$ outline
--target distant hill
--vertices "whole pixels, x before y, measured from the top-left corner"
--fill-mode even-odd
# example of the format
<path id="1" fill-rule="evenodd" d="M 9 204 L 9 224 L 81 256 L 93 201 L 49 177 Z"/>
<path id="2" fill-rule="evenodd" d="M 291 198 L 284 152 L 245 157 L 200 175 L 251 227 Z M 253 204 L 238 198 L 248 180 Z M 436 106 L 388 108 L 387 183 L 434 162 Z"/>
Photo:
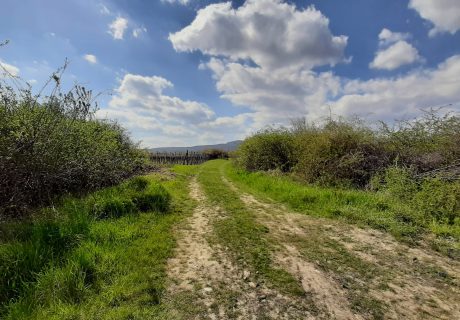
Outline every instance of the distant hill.
<path id="1" fill-rule="evenodd" d="M 186 152 L 187 150 L 190 152 L 200 152 L 209 149 L 218 149 L 226 151 L 233 151 L 237 149 L 238 147 L 242 142 L 242 140 L 235 140 L 237 141 L 232 141 L 224 144 L 206 145 L 193 146 L 189 147 L 166 147 L 154 148 L 148 149 L 148 151 L 153 152 Z"/>

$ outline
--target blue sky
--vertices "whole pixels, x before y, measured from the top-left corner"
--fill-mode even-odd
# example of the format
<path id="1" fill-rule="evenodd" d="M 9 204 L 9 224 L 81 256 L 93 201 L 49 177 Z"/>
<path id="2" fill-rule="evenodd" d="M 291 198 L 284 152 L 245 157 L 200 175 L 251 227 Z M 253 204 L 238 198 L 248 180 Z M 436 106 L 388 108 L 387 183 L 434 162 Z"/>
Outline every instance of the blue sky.
<path id="1" fill-rule="evenodd" d="M 0 62 L 4 68 L 38 87 L 68 58 L 71 62 L 64 76 L 66 86 L 77 82 L 103 94 L 99 99 L 98 117 L 115 119 L 127 127 L 136 140 L 142 140 L 143 146 L 189 145 L 224 142 L 244 137 L 267 125 L 283 125 L 298 117 L 316 120 L 331 112 L 344 116 L 359 115 L 371 121 L 381 119 L 389 121 L 417 116 L 422 108 L 449 104 L 449 110 L 460 112 L 460 1 L 456 0 L 327 0 L 305 1 L 253 0 L 228 2 L 196 0 L 118 1 L 60 0 L 3 0 L 2 5 L 3 14 L 0 23 L 0 41 L 10 40 L 8 46 L 0 48 Z"/>

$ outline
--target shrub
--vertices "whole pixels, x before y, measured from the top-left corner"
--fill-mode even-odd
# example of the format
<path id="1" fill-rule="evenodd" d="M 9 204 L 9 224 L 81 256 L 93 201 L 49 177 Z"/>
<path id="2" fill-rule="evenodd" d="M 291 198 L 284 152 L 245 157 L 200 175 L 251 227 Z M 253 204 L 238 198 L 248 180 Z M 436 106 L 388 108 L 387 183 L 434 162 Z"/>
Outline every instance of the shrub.
<path id="1" fill-rule="evenodd" d="M 391 154 L 400 166 L 410 167 L 417 173 L 421 173 L 436 169 L 450 164 L 460 159 L 460 118 L 457 114 L 446 113 L 442 114 L 439 110 L 432 109 L 424 113 L 421 117 L 408 121 L 398 121 L 392 128 L 388 124 L 382 123 L 378 131 L 388 153 Z"/>
<path id="2" fill-rule="evenodd" d="M 362 188 L 368 184 L 372 176 L 388 164 L 390 160 L 376 137 L 374 132 L 360 123 L 340 119 L 336 121 L 330 120 L 321 126 L 307 125 L 301 127 L 297 126 L 294 132 L 295 138 L 297 164 L 294 169 L 294 173 L 305 181 L 311 183 L 318 183 L 329 185 L 349 185 Z"/>
<path id="3" fill-rule="evenodd" d="M 460 221 L 460 181 L 444 181 L 436 177 L 428 177 L 421 180 L 416 180 L 410 170 L 396 167 L 392 167 L 386 170 L 383 189 L 390 193 L 394 198 L 408 204 L 412 208 L 411 213 L 406 213 L 400 217 L 414 220 L 423 225 L 427 225 L 433 222 L 452 225 Z"/>
<path id="4" fill-rule="evenodd" d="M 381 179 L 387 168 L 394 166 L 411 169 L 414 176 L 456 164 L 456 169 L 449 174 L 458 177 L 459 173 L 458 169 L 460 158 L 460 116 L 448 113 L 443 115 L 436 111 L 430 110 L 421 117 L 410 121 L 398 121 L 394 127 L 382 122 L 379 126 L 367 124 L 359 119 L 329 118 L 317 123 L 308 123 L 301 119 L 294 121 L 291 129 L 266 129 L 246 139 L 236 152 L 236 161 L 241 167 L 251 171 L 263 171 L 278 170 L 284 172 L 291 172 L 297 177 L 306 182 L 334 186 L 351 186 L 359 188 L 365 188 Z"/>
<path id="5" fill-rule="evenodd" d="M 142 170 L 146 164 L 145 154 L 137 148 L 123 128 L 115 122 L 95 119 L 94 114 L 96 108 L 93 104 L 92 92 L 78 86 L 66 94 L 56 94 L 43 98 L 33 95 L 30 90 L 16 91 L 0 83 L 0 215 L 17 215 L 32 207 L 48 203 L 58 196 L 70 192 L 85 192 L 117 183 L 126 178 Z"/>
<path id="6" fill-rule="evenodd" d="M 428 178 L 430 179 L 425 179 L 421 185 L 420 190 L 415 195 L 413 201 L 414 207 L 424 212 L 426 216 L 431 218 L 430 220 L 452 225 L 457 222 L 460 224 L 460 182 L 447 182 L 434 178 Z"/>
<path id="7" fill-rule="evenodd" d="M 266 129 L 248 138 L 242 143 L 237 152 L 237 161 L 244 169 L 251 171 L 264 170 L 262 171 L 273 170 L 280 170 L 283 172 L 289 172 L 295 164 L 294 147 L 294 140 L 292 135 L 287 130 L 281 129 L 277 130 L 273 129 Z"/>
<path id="8" fill-rule="evenodd" d="M 228 159 L 229 157 L 229 153 L 226 151 L 219 149 L 206 149 L 208 150 L 204 150 L 203 153 L 209 160 L 222 159 Z"/>

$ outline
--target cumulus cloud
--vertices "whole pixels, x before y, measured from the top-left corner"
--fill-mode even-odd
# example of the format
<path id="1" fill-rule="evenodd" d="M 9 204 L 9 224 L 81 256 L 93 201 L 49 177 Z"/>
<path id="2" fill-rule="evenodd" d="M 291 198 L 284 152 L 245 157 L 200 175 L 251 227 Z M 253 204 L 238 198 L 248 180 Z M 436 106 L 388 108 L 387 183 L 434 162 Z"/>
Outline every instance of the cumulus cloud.
<path id="1" fill-rule="evenodd" d="M 420 112 L 420 108 L 425 108 L 452 103 L 457 103 L 456 107 L 459 112 L 460 92 L 457 87 L 460 82 L 460 55 L 451 57 L 433 69 L 418 69 L 403 76 L 392 78 L 373 79 L 365 81 L 345 79 L 328 72 L 317 73 L 312 71 L 290 72 L 271 72 L 258 68 L 246 66 L 236 63 L 227 63 L 213 58 L 206 66 L 213 71 L 216 82 L 217 89 L 222 93 L 222 97 L 229 100 L 236 105 L 248 106 L 251 110 L 250 114 L 246 115 L 251 121 L 252 128 L 259 128 L 268 124 L 287 124 L 291 118 L 304 116 L 313 121 L 329 113 L 329 107 L 336 114 L 345 116 L 358 115 L 377 120 L 381 119 L 389 121 L 407 116 L 414 116 Z"/>
<path id="2" fill-rule="evenodd" d="M 19 68 L 13 65 L 7 63 L 0 60 L 0 78 L 3 77 L 14 76 L 18 76 L 20 71 Z"/>
<path id="3" fill-rule="evenodd" d="M 411 37 L 409 33 L 405 33 L 393 32 L 390 30 L 386 28 L 384 28 L 379 34 L 378 39 L 379 37 L 379 44 L 382 46 L 388 45 L 396 42 L 409 39 Z"/>
<path id="4" fill-rule="evenodd" d="M 347 44 L 347 36 L 333 36 L 329 28 L 329 20 L 312 6 L 306 9 L 298 10 L 295 5 L 284 3 L 280 0 L 247 0 L 245 4 L 236 9 L 232 8 L 231 2 L 212 4 L 198 11 L 196 18 L 190 25 L 175 33 L 170 34 L 169 38 L 176 51 L 191 51 L 198 50 L 212 56 L 224 56 L 234 61 L 241 60 L 250 60 L 262 68 L 277 69 L 289 67 L 297 67 L 309 68 L 329 64 L 333 65 L 344 60 L 344 50 Z"/>
<path id="5" fill-rule="evenodd" d="M 404 65 L 411 64 L 418 61 L 423 61 L 419 54 L 417 49 L 405 40 L 412 38 L 409 33 L 405 33 L 393 32 L 386 28 L 383 28 L 379 35 L 379 50 L 376 52 L 374 60 L 369 65 L 370 68 L 377 69 L 394 70 Z"/>
<path id="6" fill-rule="evenodd" d="M 96 64 L 97 62 L 97 57 L 95 55 L 91 54 L 85 54 L 83 57 L 86 61 L 92 64 Z"/>
<path id="7" fill-rule="evenodd" d="M 452 34 L 456 33 L 460 28 L 460 1 L 456 0 L 410 0 L 409 7 L 417 11 L 422 18 L 431 22 L 435 26 L 430 30 L 429 35 L 432 36 L 442 32 L 448 32 Z"/>
<path id="8" fill-rule="evenodd" d="M 282 124 L 292 118 L 308 115 L 313 117 L 317 111 L 316 107 L 321 106 L 328 97 L 337 95 L 340 88 L 340 79 L 329 72 L 318 73 L 308 70 L 301 70 L 294 72 L 292 70 L 282 69 L 274 71 L 267 69 L 243 65 L 235 62 L 227 62 L 214 58 L 205 65 L 213 72 L 218 91 L 222 93 L 221 97 L 227 99 L 236 105 L 249 107 L 253 113 L 254 128 L 259 128 L 267 124 Z"/>
<path id="9" fill-rule="evenodd" d="M 226 141 L 235 137 L 235 126 L 241 126 L 241 136 L 245 133 L 245 121 L 248 120 L 247 116 L 239 115 L 232 117 L 217 117 L 210 107 L 203 103 L 183 99 L 165 94 L 165 90 L 173 88 L 173 84 L 164 78 L 156 76 L 146 76 L 131 74 L 126 74 L 121 81 L 107 108 L 99 110 L 97 114 L 99 118 L 106 118 L 116 119 L 129 129 L 134 131 L 134 137 L 138 131 L 142 131 L 141 137 L 153 137 L 144 139 L 143 146 L 154 146 L 177 145 L 200 143 L 212 143 Z"/>
<path id="10" fill-rule="evenodd" d="M 122 40 L 124 36 L 124 33 L 128 26 L 128 20 L 122 17 L 117 17 L 116 19 L 112 21 L 113 22 L 109 24 L 109 34 L 111 34 L 114 39 L 118 40 Z"/>
<path id="11" fill-rule="evenodd" d="M 346 82 L 341 91 L 340 98 L 332 103 L 335 112 L 345 115 L 354 114 L 365 114 L 372 113 L 376 119 L 383 119 L 392 120 L 395 118 L 407 116 L 414 116 L 420 112 L 419 108 L 427 108 L 451 103 L 455 104 L 458 112 L 460 105 L 460 91 L 458 90 L 460 81 L 460 55 L 456 55 L 447 59 L 436 67 L 435 69 L 419 70 L 400 77 L 388 79 L 373 79 L 366 81 L 355 80 Z"/>
<path id="12" fill-rule="evenodd" d="M 213 119 L 198 125 L 206 131 L 215 126 L 235 125 L 236 129 L 245 128 L 253 131 L 268 124 L 288 124 L 291 118 L 302 117 L 314 120 L 328 114 L 331 108 L 334 113 L 345 116 L 358 115 L 378 119 L 391 120 L 406 115 L 415 115 L 421 107 L 428 107 L 453 102 L 460 102 L 459 81 L 460 56 L 451 57 L 434 69 L 418 69 L 396 78 L 373 79 L 365 81 L 353 80 L 338 76 L 331 72 L 315 72 L 311 67 L 331 62 L 332 56 L 335 62 L 342 61 L 346 38 L 332 36 L 328 28 L 328 19 L 313 7 L 301 11 L 294 6 L 276 0 L 249 0 L 242 6 L 234 10 L 229 3 L 210 5 L 200 10 L 192 23 L 180 31 L 170 35 L 170 39 L 177 51 L 188 51 L 199 50 L 210 59 L 201 63 L 198 69 L 211 71 L 221 97 L 236 106 L 246 107 L 250 110 L 237 117 Z M 417 50 L 408 42 L 412 35 L 383 29 L 379 35 L 379 48 L 371 67 L 391 70 L 407 64 L 422 60 Z M 312 38 L 317 39 L 313 44 L 321 48 L 332 48 L 334 43 L 341 43 L 340 49 L 333 54 L 317 55 L 308 50 Z"/>
<path id="13" fill-rule="evenodd" d="M 417 49 L 407 42 L 400 40 L 395 43 L 387 48 L 377 51 L 376 55 L 374 59 L 370 64 L 370 68 L 377 69 L 394 70 L 404 65 L 408 65 L 421 60 L 420 56 Z"/>

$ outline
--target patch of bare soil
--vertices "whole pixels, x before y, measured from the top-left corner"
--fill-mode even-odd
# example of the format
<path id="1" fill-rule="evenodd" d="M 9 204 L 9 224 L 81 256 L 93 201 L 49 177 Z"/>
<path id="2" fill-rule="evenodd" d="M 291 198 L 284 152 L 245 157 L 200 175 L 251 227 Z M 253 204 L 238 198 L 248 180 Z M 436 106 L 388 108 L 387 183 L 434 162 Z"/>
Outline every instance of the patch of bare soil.
<path id="1" fill-rule="evenodd" d="M 262 201 L 247 193 L 243 193 L 230 182 L 224 179 L 232 189 L 239 193 L 243 202 L 257 214 L 259 221 L 267 226 L 274 241 L 280 244 L 279 250 L 275 254 L 280 265 L 292 274 L 298 275 L 306 292 L 314 292 L 318 304 L 324 305 L 334 319 L 356 319 L 362 316 L 354 313 L 347 298 L 352 294 L 336 281 L 340 277 L 318 268 L 317 261 L 310 261 L 300 254 L 295 242 L 290 243 L 289 239 L 294 237 L 307 240 L 312 230 L 321 235 L 317 239 L 330 239 L 337 242 L 356 258 L 383 274 L 375 281 L 355 279 L 362 282 L 369 281 L 365 284 L 370 297 L 383 303 L 384 307 L 383 318 L 388 319 L 460 319 L 460 292 L 459 288 L 460 264 L 427 248 L 412 248 L 395 240 L 392 236 L 375 230 L 361 228 L 336 221 L 314 218 L 302 214 L 290 212 L 282 206 Z M 363 317 L 369 317 L 364 313 Z"/>
<path id="2" fill-rule="evenodd" d="M 192 216 L 186 220 L 182 227 L 178 231 L 178 241 L 175 254 L 168 264 L 168 275 L 171 282 L 165 300 L 171 319 L 314 319 L 299 308 L 297 303 L 262 284 L 257 284 L 250 272 L 230 261 L 223 249 L 213 242 L 208 241 L 208 237 L 213 233 L 212 222 L 222 214 L 221 209 L 209 205 L 206 198 L 195 178 L 190 185 L 190 195 L 198 204 Z"/>

